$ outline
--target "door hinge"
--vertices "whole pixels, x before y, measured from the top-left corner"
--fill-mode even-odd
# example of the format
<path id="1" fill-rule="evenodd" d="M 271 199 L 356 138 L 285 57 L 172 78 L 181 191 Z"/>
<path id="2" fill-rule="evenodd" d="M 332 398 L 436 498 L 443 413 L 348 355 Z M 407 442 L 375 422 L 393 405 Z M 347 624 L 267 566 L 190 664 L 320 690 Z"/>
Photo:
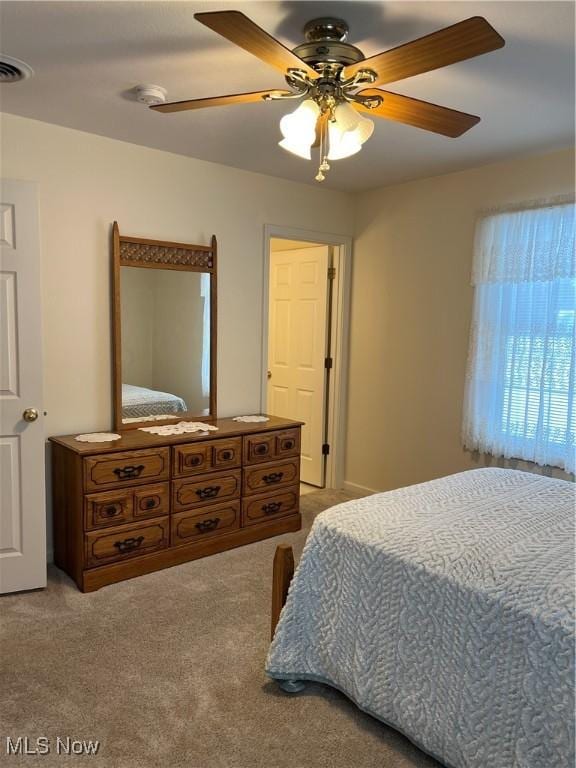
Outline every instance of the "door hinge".
<path id="1" fill-rule="evenodd" d="M 332 357 L 326 357 L 325 360 L 325 368 L 327 369 L 331 369 L 333 366 L 333 361 Z"/>
<path id="2" fill-rule="evenodd" d="M 326 456 L 329 455 L 330 451 L 330 446 L 328 443 L 324 443 L 322 446 L 322 455 Z"/>
<path id="3" fill-rule="evenodd" d="M 336 275 L 336 268 L 334 267 L 329 267 L 328 270 L 328 279 L 331 280 L 335 279 Z"/>

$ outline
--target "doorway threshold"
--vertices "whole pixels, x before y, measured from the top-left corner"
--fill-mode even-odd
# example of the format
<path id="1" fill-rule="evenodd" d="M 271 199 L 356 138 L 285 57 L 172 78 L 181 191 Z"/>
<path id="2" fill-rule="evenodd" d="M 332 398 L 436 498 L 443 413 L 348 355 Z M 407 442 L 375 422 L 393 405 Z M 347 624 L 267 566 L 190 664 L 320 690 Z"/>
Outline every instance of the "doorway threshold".
<path id="1" fill-rule="evenodd" d="M 322 488 L 307 484 L 308 483 L 302 483 L 301 481 L 300 486 L 300 496 L 305 495 L 318 491 L 323 490 Z"/>

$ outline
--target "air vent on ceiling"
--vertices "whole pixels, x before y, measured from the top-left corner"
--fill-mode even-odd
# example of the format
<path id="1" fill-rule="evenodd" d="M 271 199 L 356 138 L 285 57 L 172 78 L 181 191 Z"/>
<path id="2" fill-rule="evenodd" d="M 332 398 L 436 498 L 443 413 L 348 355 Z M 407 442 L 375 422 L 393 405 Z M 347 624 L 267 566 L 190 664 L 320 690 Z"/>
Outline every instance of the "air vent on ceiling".
<path id="1" fill-rule="evenodd" d="M 34 74 L 32 68 L 24 62 L 12 57 L 0 54 L 0 84 L 17 82 L 30 77 Z"/>

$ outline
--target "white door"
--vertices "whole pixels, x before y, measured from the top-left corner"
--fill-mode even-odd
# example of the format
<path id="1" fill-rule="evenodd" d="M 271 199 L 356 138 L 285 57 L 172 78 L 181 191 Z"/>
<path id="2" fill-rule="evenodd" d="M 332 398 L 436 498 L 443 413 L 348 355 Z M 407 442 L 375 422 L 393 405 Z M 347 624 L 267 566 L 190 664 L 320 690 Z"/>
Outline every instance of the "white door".
<path id="1" fill-rule="evenodd" d="M 267 411 L 274 415 L 303 421 L 302 436 L 301 480 L 312 485 L 324 487 L 324 457 L 322 453 L 325 425 L 325 396 L 327 333 L 327 317 L 329 245 L 308 248 L 271 252 L 270 257 L 268 370 Z"/>
<path id="2" fill-rule="evenodd" d="M 36 185 L 30 182 L 0 180 L 0 593 L 44 587 L 46 583 L 46 534 L 44 446 L 43 422 L 39 238 Z"/>

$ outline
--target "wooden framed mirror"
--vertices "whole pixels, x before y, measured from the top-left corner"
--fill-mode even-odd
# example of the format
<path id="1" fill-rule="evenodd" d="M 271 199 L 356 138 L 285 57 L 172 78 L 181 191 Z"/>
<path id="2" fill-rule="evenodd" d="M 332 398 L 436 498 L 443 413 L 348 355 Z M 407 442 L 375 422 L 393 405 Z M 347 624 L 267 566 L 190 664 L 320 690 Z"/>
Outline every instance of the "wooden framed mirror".
<path id="1" fill-rule="evenodd" d="M 217 250 L 216 237 L 212 236 L 210 246 L 196 245 L 130 237 L 120 234 L 118 224 L 114 221 L 112 249 L 113 398 L 114 406 L 114 429 L 119 430 L 183 420 L 216 418 L 216 321 L 217 313 L 216 268 Z"/>

